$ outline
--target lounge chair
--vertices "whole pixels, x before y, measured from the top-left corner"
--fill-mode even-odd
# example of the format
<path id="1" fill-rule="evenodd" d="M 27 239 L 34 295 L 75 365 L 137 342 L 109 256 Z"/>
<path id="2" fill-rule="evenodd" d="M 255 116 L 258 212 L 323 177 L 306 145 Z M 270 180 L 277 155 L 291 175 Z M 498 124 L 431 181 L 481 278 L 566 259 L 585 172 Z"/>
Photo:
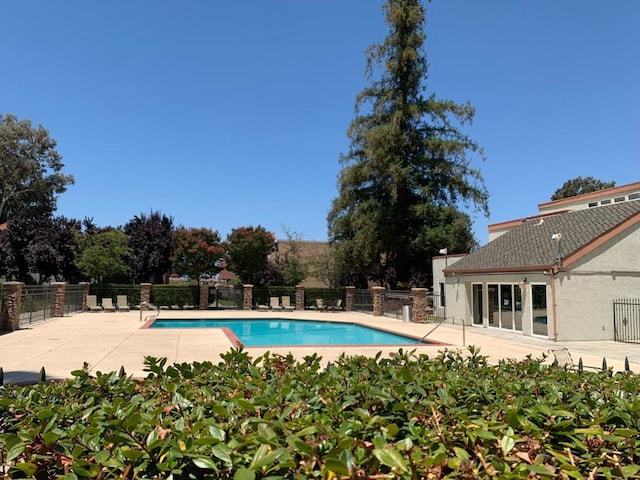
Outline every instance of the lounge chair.
<path id="1" fill-rule="evenodd" d="M 295 310 L 295 306 L 290 304 L 290 296 L 282 296 L 281 299 L 282 308 L 286 311 L 291 311 Z"/>
<path id="2" fill-rule="evenodd" d="M 87 295 L 87 307 L 88 311 L 93 312 L 102 311 L 102 306 L 98 305 L 97 302 L 97 296 L 95 295 Z"/>
<path id="3" fill-rule="evenodd" d="M 102 298 L 101 304 L 104 311 L 115 312 L 116 310 L 115 306 L 114 306 L 112 298 Z"/>
<path id="4" fill-rule="evenodd" d="M 117 295 L 117 304 L 116 304 L 118 311 L 126 312 L 130 311 L 130 308 L 128 304 L 128 300 L 127 295 Z"/>
<path id="5" fill-rule="evenodd" d="M 316 301 L 316 310 L 322 311 L 326 311 L 327 310 L 327 306 L 324 304 L 324 300 L 320 298 L 317 298 Z"/>
<path id="6" fill-rule="evenodd" d="M 268 311 L 269 309 L 269 305 L 263 304 L 257 304 L 257 310 L 262 311 Z"/>
<path id="7" fill-rule="evenodd" d="M 279 311 L 283 309 L 279 302 L 279 298 L 277 297 L 270 297 L 270 306 L 271 310 L 277 310 Z"/>
<path id="8" fill-rule="evenodd" d="M 335 312 L 335 311 L 339 311 L 343 309 L 342 304 L 343 299 L 339 299 L 334 303 L 336 304 L 328 306 L 328 310 Z"/>

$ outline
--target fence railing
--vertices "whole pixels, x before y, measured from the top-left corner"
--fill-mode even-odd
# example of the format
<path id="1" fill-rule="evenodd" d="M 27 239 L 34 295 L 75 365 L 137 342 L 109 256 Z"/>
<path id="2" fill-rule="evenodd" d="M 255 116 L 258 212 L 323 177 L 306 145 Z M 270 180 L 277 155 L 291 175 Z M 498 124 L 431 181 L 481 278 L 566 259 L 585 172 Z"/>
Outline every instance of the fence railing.
<path id="1" fill-rule="evenodd" d="M 404 307 L 409 306 L 412 313 L 414 307 L 413 302 L 413 293 L 409 290 L 387 290 L 384 295 L 383 312 L 385 316 L 396 318 L 403 318 L 403 313 Z M 441 296 L 428 292 L 426 298 L 426 311 L 424 317 L 430 322 L 444 321 L 446 317 L 446 309 L 441 300 Z M 413 313 L 410 314 L 411 318 L 413 318 Z"/>
<path id="2" fill-rule="evenodd" d="M 614 341 L 635 344 L 640 344 L 640 299 L 618 299 L 613 302 L 614 334 Z"/>
<path id="3" fill-rule="evenodd" d="M 373 297 L 371 289 L 355 289 L 354 291 L 353 310 L 358 312 L 369 313 L 373 312 Z"/>
<path id="4" fill-rule="evenodd" d="M 243 309 L 243 288 L 227 287 L 209 287 L 208 308 L 219 309 Z"/>
<path id="5" fill-rule="evenodd" d="M 51 285 L 29 285 L 22 288 L 21 307 L 19 325 L 23 327 L 51 318 L 55 315 L 54 306 L 56 287 Z M 63 311 L 66 314 L 82 310 L 82 299 L 83 291 L 82 286 L 76 285 L 66 285 Z"/>
<path id="6" fill-rule="evenodd" d="M 616 342 L 640 344 L 640 299 L 634 298 L 617 299 L 613 303 L 613 335 Z"/>

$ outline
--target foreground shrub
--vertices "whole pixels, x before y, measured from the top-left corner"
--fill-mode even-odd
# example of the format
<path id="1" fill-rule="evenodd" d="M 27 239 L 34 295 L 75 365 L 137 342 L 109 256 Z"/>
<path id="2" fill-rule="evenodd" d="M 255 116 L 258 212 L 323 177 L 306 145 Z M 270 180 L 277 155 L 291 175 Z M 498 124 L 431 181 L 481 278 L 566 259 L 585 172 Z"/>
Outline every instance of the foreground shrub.
<path id="1" fill-rule="evenodd" d="M 571 373 L 537 359 L 492 365 L 472 347 L 468 355 L 445 351 L 434 358 L 400 350 L 393 358 L 345 356 L 327 366 L 314 354 L 297 363 L 292 357 L 269 354 L 253 359 L 242 349 L 229 351 L 218 364 L 208 362 L 167 366 L 164 359 L 146 358 L 148 378 L 138 381 L 111 373 L 89 376 L 86 366 L 67 381 L 22 387 L 7 386 L 0 401 L 0 448 L 8 477 L 63 478 L 209 478 L 214 479 L 339 478 L 362 479 L 385 478 L 629 478 L 638 474 L 640 403 L 638 378 L 634 374 Z"/>

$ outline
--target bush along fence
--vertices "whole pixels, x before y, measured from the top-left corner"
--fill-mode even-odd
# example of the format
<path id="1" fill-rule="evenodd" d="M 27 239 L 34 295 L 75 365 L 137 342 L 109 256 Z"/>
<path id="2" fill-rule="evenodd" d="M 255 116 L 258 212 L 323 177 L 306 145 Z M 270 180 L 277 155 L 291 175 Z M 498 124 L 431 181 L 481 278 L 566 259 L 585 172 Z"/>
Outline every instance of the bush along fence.
<path id="1" fill-rule="evenodd" d="M 605 357 L 603 357 L 601 370 L 595 367 L 585 367 L 583 364 L 582 358 L 579 359 L 577 366 L 571 367 L 564 366 L 566 370 L 571 370 L 581 374 L 586 370 L 596 373 L 598 371 L 614 373 L 612 369 L 609 368 Z M 40 370 L 37 377 L 37 382 L 47 382 L 47 377 L 44 365 Z M 630 368 L 628 357 L 625 357 L 624 366 L 624 373 L 633 373 Z M 123 365 L 121 366 L 118 372 L 118 378 L 126 377 L 126 372 Z M 0 386 L 4 386 L 4 371 L 2 367 L 0 367 Z M 552 366 L 564 367 L 557 362 L 557 361 L 553 361 Z M 29 382 L 24 382 L 28 384 Z"/>

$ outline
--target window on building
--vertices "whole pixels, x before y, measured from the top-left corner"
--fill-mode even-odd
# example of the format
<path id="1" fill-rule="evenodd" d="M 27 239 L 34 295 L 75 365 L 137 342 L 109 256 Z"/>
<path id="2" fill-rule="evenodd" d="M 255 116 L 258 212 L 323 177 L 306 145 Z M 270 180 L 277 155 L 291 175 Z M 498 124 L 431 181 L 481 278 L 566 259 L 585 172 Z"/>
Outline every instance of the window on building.
<path id="1" fill-rule="evenodd" d="M 439 283 L 440 293 L 440 306 L 442 307 L 446 307 L 445 292 L 445 284 L 442 282 Z"/>

